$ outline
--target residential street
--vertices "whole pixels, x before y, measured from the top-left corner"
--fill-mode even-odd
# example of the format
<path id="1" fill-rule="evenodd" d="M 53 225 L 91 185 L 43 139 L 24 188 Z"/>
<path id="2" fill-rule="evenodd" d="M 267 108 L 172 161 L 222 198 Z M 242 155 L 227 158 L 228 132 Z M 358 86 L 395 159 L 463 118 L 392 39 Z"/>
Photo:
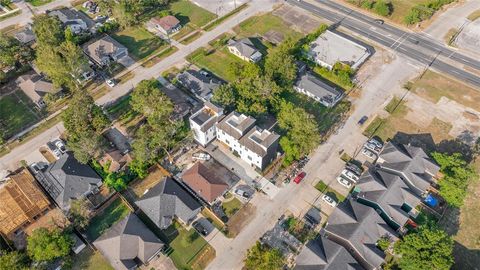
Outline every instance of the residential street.
<path id="1" fill-rule="evenodd" d="M 4 20 L 0 22 L 0 28 L 4 28 L 13 25 L 23 26 L 32 21 L 32 17 L 33 15 L 24 0 L 18 1 L 13 1 L 16 6 L 22 10 L 21 14 Z M 56 7 L 63 6 L 71 6 L 70 0 L 57 0 L 50 3 L 43 5 L 39 7 L 34 7 L 30 6 L 35 14 L 39 14 L 44 13 L 46 10 L 50 10 Z"/>
<path id="2" fill-rule="evenodd" d="M 366 140 L 357 124 L 358 119 L 365 115 L 372 119 L 377 112 L 382 110 L 393 94 L 402 95 L 405 91 L 402 87 L 405 81 L 418 75 L 421 70 L 421 65 L 412 62 L 402 57 L 398 57 L 393 62 L 385 64 L 378 68 L 379 72 L 367 79 L 361 91 L 362 97 L 353 102 L 354 109 L 351 116 L 340 130 L 332 136 L 313 153 L 310 160 L 305 167 L 306 177 L 298 186 L 292 182 L 280 190 L 279 194 L 271 201 L 264 195 L 256 195 L 251 202 L 256 208 L 256 216 L 242 231 L 235 239 L 218 241 L 214 239 L 210 242 L 216 250 L 217 256 L 207 269 L 241 269 L 246 252 L 266 231 L 272 228 L 280 216 L 287 211 L 297 216 L 303 215 L 313 204 L 317 204 L 321 193 L 314 188 L 319 179 L 333 179 L 331 185 L 335 188 L 336 174 L 340 172 L 344 164 L 341 160 L 338 153 L 343 149 L 348 153 L 353 155 L 357 146 L 362 144 Z M 322 212 L 331 211 L 330 207 L 321 205 L 328 209 L 321 208 Z M 392 81 L 392 76 L 398 79 Z M 302 196 L 294 196 L 300 194 Z"/>
<path id="3" fill-rule="evenodd" d="M 185 47 L 180 49 L 176 52 L 150 68 L 144 68 L 139 65 L 134 71 L 135 76 L 126 83 L 117 85 L 105 95 L 96 101 L 97 104 L 102 105 L 107 104 L 118 99 L 128 93 L 136 84 L 145 79 L 157 78 L 162 72 L 175 65 L 185 63 L 185 57 L 195 50 L 208 44 L 209 41 L 214 39 L 223 33 L 228 31 L 241 22 L 258 13 L 270 11 L 276 1 L 274 0 L 254 0 L 250 2 L 248 7 L 224 22 L 209 32 L 205 32 L 202 36 Z M 63 132 L 64 128 L 61 122 L 55 126 L 38 135 L 33 139 L 14 149 L 9 153 L 0 158 L 0 171 L 5 170 L 14 170 L 20 166 L 20 161 L 24 159 L 28 163 L 36 162 L 38 148 L 46 143 L 53 138 L 59 136 L 59 131 Z M 53 3 L 62 3 L 62 1 L 57 1 Z"/>

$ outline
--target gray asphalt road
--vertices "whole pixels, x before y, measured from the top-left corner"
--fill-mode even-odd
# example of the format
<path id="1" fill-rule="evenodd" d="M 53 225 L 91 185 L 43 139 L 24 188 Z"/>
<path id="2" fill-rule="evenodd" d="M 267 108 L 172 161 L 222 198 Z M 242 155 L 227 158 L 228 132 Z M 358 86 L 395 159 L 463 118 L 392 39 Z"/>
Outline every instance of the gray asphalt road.
<path id="1" fill-rule="evenodd" d="M 372 18 L 337 4 L 323 0 L 317 0 L 319 3 L 327 5 L 331 8 L 347 14 L 343 15 L 333 11 L 302 1 L 287 1 L 290 3 L 313 13 L 349 30 L 361 35 L 386 47 L 389 47 L 410 58 L 418 61 L 423 64 L 428 65 L 437 70 L 450 75 L 460 80 L 471 84 L 480 87 L 480 77 L 461 69 L 439 60 L 439 56 L 445 56 L 450 58 L 451 60 L 471 67 L 480 70 L 480 62 L 466 56 L 456 53 L 417 34 L 407 32 L 386 24 L 381 25 L 374 22 Z"/>

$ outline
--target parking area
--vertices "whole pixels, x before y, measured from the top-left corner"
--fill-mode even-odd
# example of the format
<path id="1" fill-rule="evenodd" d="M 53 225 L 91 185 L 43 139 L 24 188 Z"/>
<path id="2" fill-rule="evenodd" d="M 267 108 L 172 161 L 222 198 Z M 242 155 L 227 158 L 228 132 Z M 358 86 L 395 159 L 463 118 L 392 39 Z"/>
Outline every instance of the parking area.
<path id="1" fill-rule="evenodd" d="M 307 33 L 312 32 L 317 29 L 320 24 L 328 21 L 321 21 L 319 18 L 309 14 L 298 8 L 291 5 L 282 5 L 277 9 L 272 12 L 273 15 L 280 17 L 292 28 L 300 32 Z"/>
<path id="2" fill-rule="evenodd" d="M 219 17 L 221 17 L 225 15 L 234 10 L 234 9 L 247 2 L 247 0 L 225 0 L 221 1 L 203 0 L 193 0 L 192 2 L 201 7 L 215 14 Z"/>

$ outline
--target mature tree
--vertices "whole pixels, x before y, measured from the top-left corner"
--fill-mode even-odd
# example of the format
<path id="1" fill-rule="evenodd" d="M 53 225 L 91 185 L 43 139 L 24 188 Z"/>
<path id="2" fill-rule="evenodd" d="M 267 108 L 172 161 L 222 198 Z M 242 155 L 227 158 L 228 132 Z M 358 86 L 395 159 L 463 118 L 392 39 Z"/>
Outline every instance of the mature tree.
<path id="1" fill-rule="evenodd" d="M 18 65 L 26 65 L 29 61 L 33 60 L 33 55 L 34 57 L 33 51 L 30 47 L 22 45 L 19 41 L 12 37 L 4 35 L 5 34 L 0 33 L 0 69 L 1 69 Z"/>
<path id="2" fill-rule="evenodd" d="M 231 74 L 237 78 L 244 79 L 252 79 L 262 75 L 262 72 L 259 66 L 253 63 L 247 62 L 234 62 L 229 65 L 229 66 L 227 71 Z"/>
<path id="3" fill-rule="evenodd" d="M 257 241 L 257 242 L 252 248 L 247 251 L 247 256 L 245 260 L 245 270 L 271 270 L 282 269 L 286 262 L 286 261 L 281 252 L 277 249 L 272 249 L 264 245 Z"/>
<path id="4" fill-rule="evenodd" d="M 85 228 L 89 223 L 89 222 L 91 215 L 91 209 L 89 201 L 85 198 L 80 198 L 82 199 L 77 199 L 71 200 L 70 204 L 69 213 L 68 211 L 69 218 L 73 223 L 75 227 L 81 228 Z"/>
<path id="5" fill-rule="evenodd" d="M 121 191 L 125 189 L 127 187 L 127 183 L 126 178 L 124 174 L 120 174 L 114 173 L 112 172 L 111 174 L 110 172 L 104 180 L 105 185 L 111 189 L 113 189 L 117 191 Z"/>
<path id="6" fill-rule="evenodd" d="M 141 179 L 145 178 L 148 174 L 148 164 L 137 159 L 133 159 L 131 163 L 129 165 L 129 171 Z"/>
<path id="7" fill-rule="evenodd" d="M 432 156 L 439 165 L 444 176 L 439 182 L 440 190 L 440 195 L 446 200 L 449 205 L 456 207 L 462 207 L 468 187 L 471 182 L 476 176 L 474 169 L 466 162 L 460 153 L 449 154 L 437 153 L 433 153 Z"/>
<path id="8" fill-rule="evenodd" d="M 54 47 L 59 45 L 65 40 L 62 24 L 58 18 L 54 16 L 50 16 L 45 14 L 41 14 L 43 15 L 38 15 L 33 18 L 33 31 L 36 37 L 37 45 L 39 46 L 43 46 L 45 45 Z"/>
<path id="9" fill-rule="evenodd" d="M 395 244 L 394 249 L 395 253 L 399 256 L 398 264 L 401 269 L 406 270 L 428 270 L 432 269 L 441 270 L 443 269 L 448 270 L 454 262 L 452 253 L 453 249 L 453 239 L 443 231 L 428 225 L 424 225 L 419 227 L 418 231 L 409 234 Z"/>
<path id="10" fill-rule="evenodd" d="M 30 257 L 34 260 L 39 262 L 44 261 L 51 261 L 58 258 L 64 257 L 68 255 L 73 244 L 73 239 L 65 232 L 57 228 L 50 230 L 43 228 L 39 228 L 33 231 L 32 235 L 27 238 L 27 252 Z"/>
<path id="11" fill-rule="evenodd" d="M 13 251 L 11 252 L 5 253 L 0 256 L 0 269 L 11 270 L 24 270 L 29 269 L 29 260 L 25 253 L 17 251 Z"/>
<path id="12" fill-rule="evenodd" d="M 383 0 L 378 0 L 374 3 L 373 7 L 374 11 L 378 14 L 383 16 L 387 16 L 391 14 L 392 10 L 392 4 Z"/>
<path id="13" fill-rule="evenodd" d="M 227 108 L 231 109 L 235 107 L 235 103 L 238 97 L 238 95 L 237 91 L 233 85 L 231 84 L 222 84 L 215 90 L 214 90 L 213 94 L 212 101 L 219 104 L 226 108 Z"/>
<path id="14" fill-rule="evenodd" d="M 242 113 L 253 115 L 258 115 L 263 114 L 267 112 L 271 104 L 276 102 L 278 95 L 281 91 L 280 87 L 276 83 L 264 76 L 259 76 L 252 79 L 247 78 L 236 82 L 233 84 L 238 94 L 236 105 L 237 110 Z"/>
<path id="15" fill-rule="evenodd" d="M 103 141 L 102 132 L 109 124 L 109 121 L 100 108 L 94 103 L 93 98 L 86 93 L 76 92 L 73 96 L 68 107 L 63 113 L 62 118 L 65 128 L 67 131 L 67 143 L 74 153 L 75 157 L 81 162 L 85 164 L 98 153 Z"/>
<path id="16" fill-rule="evenodd" d="M 297 66 L 295 60 L 294 53 L 296 42 L 294 39 L 287 39 L 276 47 L 270 50 L 265 60 L 264 70 L 266 75 L 274 81 L 281 87 L 290 87 L 292 86 L 297 74 Z"/>
<path id="17" fill-rule="evenodd" d="M 135 0 L 120 0 L 112 3 L 111 7 L 111 11 L 114 18 L 119 22 L 120 26 L 125 27 L 131 26 L 140 23 L 139 16 L 144 12 L 144 7 L 141 1 Z"/>
<path id="18" fill-rule="evenodd" d="M 280 143 L 285 153 L 285 162 L 289 163 L 305 154 L 307 154 L 317 146 L 320 140 L 317 124 L 313 116 L 309 114 L 303 109 L 299 107 L 295 107 L 291 102 L 282 101 L 280 105 L 280 109 L 277 116 L 279 127 L 286 131 L 286 135 L 281 138 Z"/>
<path id="19" fill-rule="evenodd" d="M 154 118 L 161 118 L 168 117 L 173 111 L 173 104 L 169 98 L 160 90 L 160 83 L 154 79 L 149 80 L 144 80 L 139 83 L 135 88 L 131 95 L 131 99 L 130 103 L 133 109 L 138 112 L 143 114 L 147 118 L 153 117 Z"/>

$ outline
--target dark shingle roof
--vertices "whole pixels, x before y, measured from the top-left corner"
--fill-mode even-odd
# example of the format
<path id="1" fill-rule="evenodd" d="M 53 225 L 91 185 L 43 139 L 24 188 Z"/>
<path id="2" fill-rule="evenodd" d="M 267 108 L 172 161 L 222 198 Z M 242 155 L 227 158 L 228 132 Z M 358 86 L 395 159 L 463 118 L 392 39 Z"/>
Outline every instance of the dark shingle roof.
<path id="1" fill-rule="evenodd" d="M 362 270 L 364 269 L 351 255 L 345 248 L 323 236 L 318 236 L 317 238 L 309 241 L 302 250 L 296 259 L 296 264 L 294 268 L 296 270 Z"/>
<path id="2" fill-rule="evenodd" d="M 79 163 L 71 153 L 65 154 L 58 160 L 49 166 L 45 172 L 41 174 L 38 180 L 41 184 L 60 207 L 65 209 L 69 207 L 70 200 L 74 198 L 79 198 L 88 193 L 95 190 L 102 185 L 102 180 L 90 166 Z"/>
<path id="3" fill-rule="evenodd" d="M 267 130 L 263 130 L 256 126 L 254 126 L 247 134 L 240 139 L 240 143 L 248 149 L 260 156 L 263 157 L 267 154 L 268 149 L 273 145 L 275 146 L 278 145 L 278 141 L 280 137 L 277 133 L 271 132 Z"/>
<path id="4" fill-rule="evenodd" d="M 409 184 L 417 194 L 421 195 L 430 185 L 434 181 L 433 176 L 437 174 L 440 168 L 429 157 L 421 148 L 407 145 L 396 145 L 390 142 L 385 145 L 384 150 L 380 153 L 379 160 L 382 161 L 381 166 L 383 169 L 388 170 L 401 175 L 407 180 Z"/>
<path id="5" fill-rule="evenodd" d="M 228 42 L 228 46 L 232 46 L 236 48 L 243 56 L 249 58 L 253 55 L 259 51 L 255 46 L 251 40 L 250 38 L 244 38 L 237 41 L 231 38 Z"/>
<path id="6" fill-rule="evenodd" d="M 201 206 L 199 202 L 174 180 L 170 178 L 166 178 L 152 188 L 142 197 L 136 202 L 138 206 L 159 228 L 166 228 L 171 224 L 174 217 L 177 217 L 186 222 L 195 217 L 200 210 Z"/>
<path id="7" fill-rule="evenodd" d="M 134 214 L 129 214 L 129 215 L 111 227 L 94 242 L 94 244 L 109 261 L 112 266 L 116 269 L 130 269 L 137 265 L 136 260 L 140 260 L 142 263 L 146 263 L 162 249 L 164 245 L 164 243 L 148 229 L 144 223 Z"/>
<path id="8" fill-rule="evenodd" d="M 220 81 L 212 77 L 207 77 L 199 72 L 195 70 L 187 70 L 177 75 L 179 82 L 198 96 L 203 99 L 206 100 L 210 99 L 210 97 L 215 89 L 216 89 L 221 85 Z"/>

